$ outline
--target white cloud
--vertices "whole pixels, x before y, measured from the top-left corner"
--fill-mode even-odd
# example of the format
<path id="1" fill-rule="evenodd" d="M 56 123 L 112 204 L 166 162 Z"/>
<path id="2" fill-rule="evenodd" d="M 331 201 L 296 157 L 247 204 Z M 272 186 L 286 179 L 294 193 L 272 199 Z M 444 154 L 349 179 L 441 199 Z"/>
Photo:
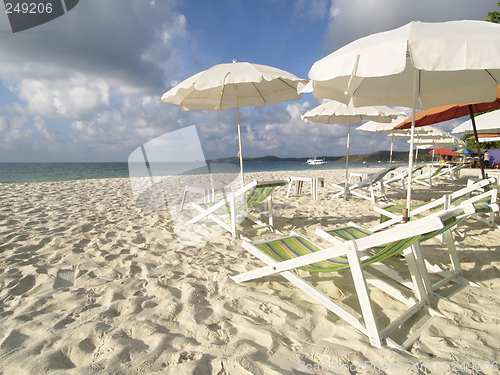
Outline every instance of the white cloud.
<path id="1" fill-rule="evenodd" d="M 333 51 L 354 40 L 367 35 L 392 29 L 402 26 L 412 21 L 439 22 L 464 19 L 473 19 L 484 20 L 489 12 L 497 9 L 498 0 L 483 0 L 479 1 L 461 0 L 427 0 L 413 1 L 391 0 L 332 0 L 330 7 L 330 23 L 326 41 L 328 51 Z"/>
<path id="2" fill-rule="evenodd" d="M 69 79 L 40 80 L 32 79 L 22 79 L 16 86 L 15 90 L 18 94 L 19 98 L 27 102 L 29 113 L 52 117 L 60 116 L 71 119 L 77 119 L 86 118 L 92 113 L 110 105 L 110 87 L 103 79 L 90 79 L 80 74 L 78 74 Z"/>
<path id="3" fill-rule="evenodd" d="M 0 108 L 0 153 L 6 150 L 29 154 L 35 149 L 41 156 L 46 152 L 72 157 L 74 161 L 91 159 L 96 161 L 125 160 L 130 152 L 143 143 L 163 134 L 193 124 L 197 127 L 205 154 L 209 158 L 237 155 L 238 148 L 235 109 L 222 112 L 202 111 L 182 112 L 178 106 L 161 103 L 159 97 L 179 80 L 206 68 L 207 62 L 219 63 L 221 45 L 229 45 L 233 53 L 235 35 L 209 40 L 213 33 L 209 30 L 198 30 L 191 20 L 176 10 L 177 0 L 148 1 L 138 0 L 86 0 L 68 15 L 38 28 L 40 32 L 5 36 L 0 39 L 0 79 L 13 95 L 0 91 L 7 98 Z M 462 18 L 484 19 L 488 11 L 496 10 L 496 0 L 484 0 L 473 4 L 469 0 L 411 1 L 393 0 L 295 0 L 293 11 L 285 1 L 292 18 L 290 22 L 305 27 L 313 23 L 319 28 L 329 26 L 326 42 L 330 51 L 361 36 L 400 26 L 414 19 L 429 21 Z M 249 156 L 275 155 L 285 157 L 324 155 L 344 155 L 348 126 L 304 123 L 299 116 L 319 103 L 316 99 L 261 108 L 245 107 L 241 109 L 244 155 Z M 386 136 L 359 136 L 352 131 L 352 153 L 361 153 L 389 147 Z M 270 38 L 271 47 L 263 45 L 259 52 L 281 48 Z M 287 51 L 290 60 L 297 59 L 297 51 Z M 240 32 L 244 37 L 246 20 L 242 20 Z M 196 45 L 204 37 L 212 43 Z M 248 60 L 256 58 L 248 47 Z M 288 24 L 276 23 L 276 27 L 292 27 Z M 306 41 L 317 44 L 320 37 Z M 297 50 L 303 41 L 297 40 Z"/>
<path id="4" fill-rule="evenodd" d="M 295 0 L 294 6 L 295 14 L 301 17 L 306 17 L 312 19 L 310 20 L 315 20 L 323 18 L 328 12 L 328 8 L 329 0 Z"/>

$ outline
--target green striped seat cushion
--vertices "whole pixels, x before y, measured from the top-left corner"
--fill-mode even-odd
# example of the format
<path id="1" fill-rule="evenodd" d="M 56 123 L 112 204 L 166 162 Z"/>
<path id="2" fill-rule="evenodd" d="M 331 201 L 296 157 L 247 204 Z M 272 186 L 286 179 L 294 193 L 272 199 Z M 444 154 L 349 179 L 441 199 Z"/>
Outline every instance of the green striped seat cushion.
<path id="1" fill-rule="evenodd" d="M 250 208 L 262 202 L 270 196 L 275 190 L 281 186 L 285 185 L 285 183 L 272 183 L 268 184 L 258 185 L 248 191 L 245 202 L 236 202 L 236 212 L 239 212 L 248 208 Z M 218 209 L 212 214 L 221 215 L 226 215 L 230 214 L 230 207 L 229 203 L 227 203 Z M 202 203 L 198 205 L 206 210 L 214 206 L 217 203 Z"/>
<path id="2" fill-rule="evenodd" d="M 270 256 L 275 260 L 279 262 L 295 258 L 322 250 L 304 238 L 299 236 L 271 241 L 267 243 L 257 245 L 255 246 Z M 418 240 L 420 235 L 409 238 L 393 242 L 385 246 L 376 254 L 363 260 L 361 265 L 365 266 L 375 262 L 380 261 L 401 252 Z M 346 271 L 350 269 L 348 261 L 346 257 L 336 257 L 304 266 L 299 268 L 309 272 L 335 272 Z"/>

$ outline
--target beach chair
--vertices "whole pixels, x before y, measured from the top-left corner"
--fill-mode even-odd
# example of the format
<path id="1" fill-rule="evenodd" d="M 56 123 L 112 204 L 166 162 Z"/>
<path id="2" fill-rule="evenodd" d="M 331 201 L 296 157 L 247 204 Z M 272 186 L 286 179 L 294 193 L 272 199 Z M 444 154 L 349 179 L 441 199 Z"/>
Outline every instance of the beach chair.
<path id="1" fill-rule="evenodd" d="M 400 172 L 389 178 L 384 179 L 382 182 L 385 188 L 391 189 L 399 192 L 405 194 L 406 192 L 406 179 L 409 177 L 408 168 L 405 170 Z M 417 166 L 413 168 L 413 176 L 415 176 L 417 172 L 421 171 L 424 167 L 424 165 L 420 165 L 422 166 Z M 399 185 L 400 183 L 401 188 L 394 186 L 395 184 Z"/>
<path id="2" fill-rule="evenodd" d="M 478 285 L 463 278 L 462 271 L 452 232 L 458 225 L 475 214 L 485 209 L 488 205 L 483 201 L 483 197 L 478 197 L 477 200 L 472 199 L 464 202 L 458 207 L 456 207 L 454 212 L 457 213 L 456 209 L 461 210 L 460 215 L 447 218 L 444 222 L 444 227 L 439 230 L 424 234 L 413 245 L 414 257 L 419 269 L 426 290 L 429 296 L 434 295 L 441 297 L 436 291 L 451 281 L 466 286 L 478 287 Z M 426 259 L 422 255 L 420 244 L 441 235 L 444 236 L 446 245 L 452 268 L 452 272 L 441 269 L 441 267 L 432 264 Z M 326 231 L 321 229 L 317 229 L 316 234 L 331 243 L 335 244 L 342 240 L 345 241 L 367 237 L 374 234 L 368 229 L 363 228 L 353 223 L 349 223 L 347 226 Z M 379 262 L 370 265 L 376 270 L 397 281 L 407 287 L 413 289 L 413 285 L 410 281 L 405 280 L 394 270 Z M 432 285 L 429 273 L 435 274 L 440 277 L 439 281 Z M 486 208 L 498 211 L 498 204 Z"/>
<path id="3" fill-rule="evenodd" d="M 436 180 L 439 179 L 441 173 L 446 173 L 446 171 L 443 172 L 444 169 L 449 167 L 445 164 L 441 164 L 443 165 L 439 165 L 436 169 L 432 168 L 432 169 L 420 175 L 413 178 L 412 177 L 412 182 L 420 184 L 428 187 L 432 187 Z"/>
<path id="4" fill-rule="evenodd" d="M 255 180 L 237 191 L 230 194 L 217 203 L 209 203 L 211 202 L 197 204 L 193 202 L 193 207 L 201 213 L 188 221 L 188 224 L 193 224 L 205 219 L 209 219 L 216 223 L 229 232 L 235 238 L 241 233 L 262 228 L 266 228 L 273 231 L 273 218 L 272 195 L 278 189 L 286 185 L 288 181 L 280 180 L 276 181 L 260 182 Z M 265 201 L 267 202 L 269 217 L 267 225 L 247 211 Z M 248 219 L 259 225 L 256 227 L 238 230 L 238 224 L 246 219 Z M 229 219 L 229 223 L 225 223 L 227 219 Z"/>
<path id="5" fill-rule="evenodd" d="M 461 174 L 461 171 L 464 166 L 463 164 L 460 164 L 447 169 L 446 168 L 441 171 L 436 177 L 436 178 L 441 179 L 447 179 L 453 181 L 455 181 L 459 179 Z"/>
<path id="6" fill-rule="evenodd" d="M 341 184 L 333 184 L 333 187 L 339 191 L 333 194 L 332 199 L 344 195 L 351 194 L 361 198 L 369 200 L 375 204 L 377 199 L 385 198 L 384 184 L 382 182 L 384 177 L 391 171 L 398 167 L 390 167 L 382 170 L 367 177 L 358 183 L 350 184 L 347 181 Z M 375 192 L 375 190 L 380 190 L 380 194 Z"/>
<path id="7" fill-rule="evenodd" d="M 413 205 L 411 207 L 409 214 L 409 218 L 416 217 L 432 210 L 449 208 L 452 205 L 459 205 L 461 201 L 469 198 L 471 193 L 476 192 L 482 192 L 487 187 L 495 183 L 495 178 L 488 178 L 490 179 L 480 180 L 471 184 L 448 195 L 444 195 L 440 198 L 435 200 Z M 373 206 L 373 210 L 380 214 L 380 224 L 372 227 L 369 231 L 376 232 L 385 228 L 403 221 L 403 210 L 407 207 L 403 205 L 396 205 L 392 204 L 384 207 Z M 496 203 L 497 193 L 492 191 L 491 194 L 492 203 Z M 489 225 L 492 226 L 495 219 L 495 214 L 491 214 L 489 220 Z M 481 219 L 484 213 L 478 213 L 475 218 Z"/>
<path id="8" fill-rule="evenodd" d="M 440 315 L 430 308 L 430 302 L 411 247 L 424 234 L 445 228 L 445 221 L 463 211 L 461 208 L 440 213 L 378 233 L 344 242 L 339 242 L 330 247 L 324 249 L 304 237 L 294 233 L 290 236 L 263 242 L 251 243 L 243 240 L 243 247 L 266 264 L 266 266 L 231 277 L 235 281 L 239 283 L 275 274 L 279 274 L 368 337 L 372 345 L 379 348 L 385 344 L 403 350 L 409 347 L 420 336 L 421 328 L 400 345 L 387 336 L 412 316 L 423 309 L 431 315 Z M 309 283 L 291 270 L 299 270 L 313 273 L 318 272 L 333 272 L 350 271 L 352 275 L 355 291 L 361 310 L 361 316 L 351 309 L 332 299 Z M 363 270 L 362 267 L 382 260 L 403 252 L 412 276 L 416 298 L 408 298 L 397 288 Z M 376 317 L 367 284 L 374 285 L 406 305 L 406 311 L 384 328 L 379 327 L 379 322 Z M 371 249 L 376 249 L 374 256 L 367 253 Z"/>

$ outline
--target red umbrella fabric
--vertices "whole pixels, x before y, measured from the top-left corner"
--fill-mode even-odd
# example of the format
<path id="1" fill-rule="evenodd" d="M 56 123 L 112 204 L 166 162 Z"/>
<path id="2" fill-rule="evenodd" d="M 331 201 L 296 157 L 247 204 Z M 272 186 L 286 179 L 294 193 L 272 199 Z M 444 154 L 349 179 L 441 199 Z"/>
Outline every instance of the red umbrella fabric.
<path id="1" fill-rule="evenodd" d="M 415 127 L 430 125 L 466 116 L 470 116 L 470 106 L 472 106 L 472 113 L 485 112 L 500 108 L 500 85 L 499 87 L 496 101 L 485 103 L 467 103 L 441 106 L 421 111 L 415 116 Z M 411 129 L 411 122 L 412 118 L 410 117 L 393 128 L 396 129 Z"/>
<path id="2" fill-rule="evenodd" d="M 429 152 L 432 153 L 434 155 L 451 156 L 456 156 L 457 154 L 451 150 L 446 148 L 440 148 L 432 150 Z"/>

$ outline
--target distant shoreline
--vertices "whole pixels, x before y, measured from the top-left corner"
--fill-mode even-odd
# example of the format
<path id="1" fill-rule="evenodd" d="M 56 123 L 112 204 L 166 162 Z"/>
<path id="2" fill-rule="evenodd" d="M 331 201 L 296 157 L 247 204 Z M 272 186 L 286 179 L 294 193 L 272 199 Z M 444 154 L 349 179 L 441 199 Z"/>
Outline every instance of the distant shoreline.
<path id="1" fill-rule="evenodd" d="M 356 162 L 388 162 L 390 159 L 390 151 L 377 151 L 372 153 L 360 155 L 349 155 L 349 161 Z M 274 156 L 266 156 L 253 158 L 244 157 L 243 161 L 262 162 L 278 162 L 282 161 L 291 162 L 304 162 L 311 157 L 291 158 L 282 158 Z M 398 151 L 393 153 L 392 158 L 392 162 L 408 162 L 408 151 Z M 325 158 L 327 162 L 345 162 L 345 156 L 315 156 L 321 159 Z M 210 162 L 239 162 L 239 157 L 227 157 L 225 158 L 219 158 L 206 161 Z M 419 160 L 431 160 L 432 156 L 428 153 L 419 152 Z"/>

